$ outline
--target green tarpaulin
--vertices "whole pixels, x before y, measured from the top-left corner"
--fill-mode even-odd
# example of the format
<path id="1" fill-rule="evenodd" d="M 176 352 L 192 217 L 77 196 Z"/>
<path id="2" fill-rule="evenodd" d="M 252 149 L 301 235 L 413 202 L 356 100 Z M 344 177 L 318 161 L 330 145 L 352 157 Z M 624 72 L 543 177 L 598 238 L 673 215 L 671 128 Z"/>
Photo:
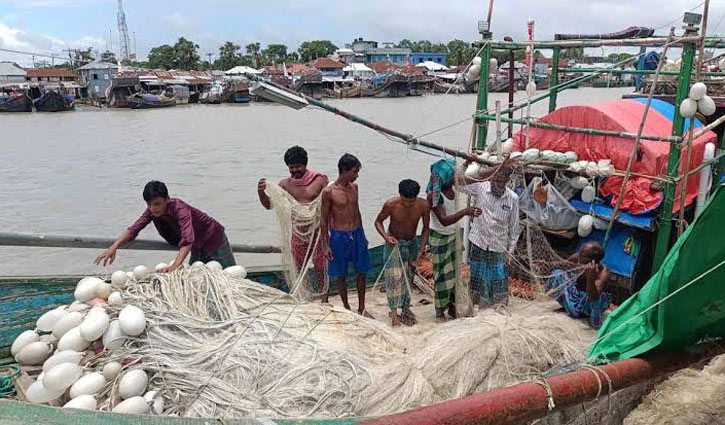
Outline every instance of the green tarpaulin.
<path id="1" fill-rule="evenodd" d="M 667 256 L 662 266 L 640 291 L 628 299 L 607 318 L 590 350 L 589 361 L 594 362 L 623 360 L 654 350 L 669 351 L 685 348 L 709 337 L 725 337 L 725 185 L 720 185 L 699 216 L 679 239 Z"/>

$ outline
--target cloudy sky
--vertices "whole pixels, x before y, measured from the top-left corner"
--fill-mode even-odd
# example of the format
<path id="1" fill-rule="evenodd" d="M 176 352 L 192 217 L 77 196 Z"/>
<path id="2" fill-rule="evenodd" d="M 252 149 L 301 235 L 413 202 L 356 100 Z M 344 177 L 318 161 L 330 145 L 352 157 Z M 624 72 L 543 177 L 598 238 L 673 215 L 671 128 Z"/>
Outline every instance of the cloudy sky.
<path id="1" fill-rule="evenodd" d="M 215 53 L 221 43 L 228 40 L 243 45 L 249 42 L 281 43 L 295 49 L 301 41 L 312 39 L 330 39 L 339 47 L 359 36 L 379 41 L 397 41 L 404 38 L 446 41 L 455 38 L 471 41 L 477 38 L 477 22 L 485 13 L 488 0 L 367 0 L 363 1 L 281 0 L 253 1 L 241 0 L 125 0 L 124 4 L 132 43 L 135 32 L 138 57 L 145 57 L 151 47 L 166 43 L 172 44 L 181 35 L 200 44 L 200 54 Z M 637 25 L 659 28 L 663 32 L 686 11 L 701 5 L 701 0 L 548 0 L 497 0 L 495 4 L 492 29 L 498 38 L 508 35 L 524 38 L 527 18 L 532 17 L 536 20 L 537 39 L 551 38 L 555 32 L 610 32 Z M 111 44 L 114 51 L 118 51 L 118 36 L 116 24 L 116 0 L 0 0 L 0 48 L 47 54 L 63 54 L 64 49 L 90 46 L 102 52 Z M 711 34 L 724 32 L 725 2 L 712 2 L 709 22 Z M 32 57 L 0 51 L 0 60 L 14 60 L 28 67 L 32 62 Z"/>

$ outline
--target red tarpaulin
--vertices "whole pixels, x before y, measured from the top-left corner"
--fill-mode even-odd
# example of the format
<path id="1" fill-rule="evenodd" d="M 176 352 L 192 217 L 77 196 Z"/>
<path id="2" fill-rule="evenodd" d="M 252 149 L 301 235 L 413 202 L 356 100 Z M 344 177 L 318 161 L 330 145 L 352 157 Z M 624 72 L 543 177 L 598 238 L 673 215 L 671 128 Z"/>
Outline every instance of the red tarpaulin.
<path id="1" fill-rule="evenodd" d="M 542 150 L 552 150 L 560 152 L 573 151 L 577 153 L 579 160 L 597 161 L 601 159 L 610 159 L 615 168 L 620 171 L 625 171 L 635 140 L 614 136 L 594 135 L 531 127 L 528 147 Z M 637 133 L 645 107 L 643 103 L 632 100 L 618 100 L 585 106 L 575 106 L 560 108 L 537 121 L 541 122 L 583 128 L 591 128 L 610 131 Z M 670 143 L 646 140 L 641 140 L 637 155 L 631 171 L 652 176 L 665 176 L 666 172 Z M 661 201 L 663 192 L 650 189 L 650 179 L 629 177 L 622 208 L 636 214 L 656 207 Z M 672 131 L 672 121 L 653 107 L 649 110 L 642 134 L 660 136 L 670 136 Z M 705 143 L 717 143 L 717 135 L 711 131 L 693 141 L 690 169 L 694 169 L 702 163 Z M 623 178 L 611 177 L 600 188 L 600 192 L 605 196 L 613 195 L 612 204 L 614 206 Z M 699 175 L 695 174 L 688 179 L 686 202 L 687 206 L 696 198 L 698 190 Z M 520 131 L 514 137 L 514 151 L 524 151 L 526 144 L 526 131 Z M 681 175 L 685 167 L 686 148 L 683 144 L 680 171 Z M 679 210 L 680 188 L 678 183 L 674 211 Z"/>

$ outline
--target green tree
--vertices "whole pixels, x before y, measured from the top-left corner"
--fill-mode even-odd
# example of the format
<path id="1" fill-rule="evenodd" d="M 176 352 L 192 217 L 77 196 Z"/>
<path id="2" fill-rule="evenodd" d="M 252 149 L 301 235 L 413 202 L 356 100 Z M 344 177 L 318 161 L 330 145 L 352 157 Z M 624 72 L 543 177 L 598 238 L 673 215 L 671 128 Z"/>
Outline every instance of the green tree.
<path id="1" fill-rule="evenodd" d="M 267 48 L 262 51 L 263 55 L 271 62 L 278 63 L 285 60 L 288 55 L 287 50 L 287 46 L 282 44 L 269 44 Z"/>
<path id="2" fill-rule="evenodd" d="M 106 62 L 114 63 L 114 65 L 117 61 L 117 59 L 114 53 L 110 51 L 106 51 L 101 54 L 100 59 L 101 61 Z"/>
<path id="3" fill-rule="evenodd" d="M 470 43 L 456 39 L 451 41 L 447 44 L 448 56 L 448 61 L 449 65 L 467 65 L 474 57 L 477 51 Z"/>
<path id="4" fill-rule="evenodd" d="M 148 56 L 148 66 L 153 69 L 174 69 L 176 52 L 174 47 L 166 44 L 152 48 Z"/>
<path id="5" fill-rule="evenodd" d="M 248 56 L 253 62 L 255 68 L 259 69 L 261 66 L 260 56 L 261 46 L 259 42 L 255 42 L 247 45 L 246 50 Z"/>
<path id="6" fill-rule="evenodd" d="M 574 60 L 580 63 L 584 58 L 584 48 L 570 48 L 562 50 L 561 55 L 561 59 Z"/>
<path id="7" fill-rule="evenodd" d="M 219 69 L 226 71 L 239 65 L 241 61 L 241 57 L 239 52 L 242 47 L 229 41 L 222 45 L 219 49 L 219 58 L 215 61 L 214 66 Z"/>
<path id="8" fill-rule="evenodd" d="M 194 70 L 198 68 L 200 64 L 200 58 L 198 54 L 198 50 L 199 46 L 193 42 L 182 37 L 181 36 L 174 47 L 174 68 L 184 70 Z"/>
<path id="9" fill-rule="evenodd" d="M 311 41 L 306 41 L 301 44 L 298 50 L 300 60 L 303 62 L 308 62 L 315 59 L 328 56 L 337 50 L 337 46 L 328 40 L 315 40 Z"/>
<path id="10" fill-rule="evenodd" d="M 395 45 L 396 48 L 407 48 L 411 49 L 412 52 L 415 47 L 415 43 L 407 39 L 404 39 Z"/>

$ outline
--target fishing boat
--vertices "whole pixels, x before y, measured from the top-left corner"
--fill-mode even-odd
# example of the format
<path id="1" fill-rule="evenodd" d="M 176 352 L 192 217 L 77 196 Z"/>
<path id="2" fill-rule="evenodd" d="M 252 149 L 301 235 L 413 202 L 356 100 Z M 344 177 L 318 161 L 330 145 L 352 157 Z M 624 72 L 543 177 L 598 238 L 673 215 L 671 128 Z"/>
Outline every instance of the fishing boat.
<path id="1" fill-rule="evenodd" d="M 33 104 L 32 100 L 27 94 L 23 93 L 19 93 L 18 95 L 5 98 L 0 98 L 0 112 L 33 112 Z"/>
<path id="2" fill-rule="evenodd" d="M 57 112 L 70 111 L 74 109 L 74 99 L 69 96 L 64 95 L 54 90 L 46 90 L 41 96 L 41 97 L 33 101 L 35 108 L 38 112 Z"/>
<path id="3" fill-rule="evenodd" d="M 177 105 L 176 99 L 173 97 L 168 97 L 164 95 L 157 95 L 149 93 L 137 93 L 127 98 L 131 108 L 134 109 L 151 109 L 172 107 Z"/>
<path id="4" fill-rule="evenodd" d="M 690 26 L 685 35 L 674 40 L 682 49 L 682 67 L 678 72 L 678 89 L 672 106 L 642 98 L 602 104 L 557 108 L 557 95 L 606 71 L 599 70 L 562 84 L 559 80 L 558 58 L 562 48 L 601 48 L 613 46 L 670 46 L 672 37 L 518 42 L 492 40 L 490 32 L 479 42 L 481 62 L 480 81 L 488 81 L 491 50 L 552 49 L 554 57 L 549 90 L 494 112 L 489 106 L 489 84 L 480 84 L 475 112 L 472 153 L 442 146 L 380 125 L 296 91 L 285 98 L 285 90 L 270 84 L 270 99 L 297 109 L 312 105 L 396 139 L 415 150 L 459 158 L 487 166 L 497 166 L 500 162 L 478 155 L 487 149 L 489 123 L 495 123 L 499 132 L 490 147 L 501 153 L 504 124 L 527 126 L 515 135 L 509 146 L 529 148 L 530 142 L 550 153 L 522 152 L 523 177 L 547 175 L 554 186 L 555 175 L 565 176 L 564 183 L 569 186 L 580 177 L 627 190 L 647 207 L 646 215 L 633 209 L 622 211 L 618 202 L 607 196 L 586 200 L 583 193 L 571 198 L 571 209 L 604 221 L 606 233 L 566 232 L 550 232 L 550 241 L 566 239 L 569 245 L 599 237 L 604 241 L 605 261 L 616 275 L 636 268 L 643 270 L 644 287 L 631 288 L 605 322 L 589 353 L 595 356 L 589 364 L 560 365 L 529 381 L 374 418 L 284 419 L 239 419 L 240 423 L 362 425 L 507 424 L 527 423 L 546 417 L 547 423 L 562 424 L 581 417 L 585 401 L 584 422 L 595 423 L 585 415 L 595 409 L 604 412 L 596 423 L 611 423 L 615 419 L 608 414 L 607 405 L 617 407 L 617 414 L 626 415 L 653 382 L 677 370 L 699 364 L 725 352 L 725 311 L 718 296 L 725 278 L 722 217 L 725 212 L 725 185 L 719 182 L 725 168 L 723 154 L 707 158 L 699 149 L 718 139 L 713 131 L 725 121 L 722 117 L 702 123 L 680 108 L 690 92 L 696 46 L 725 48 L 722 38 L 703 38 Z M 70 292 L 78 278 L 52 277 L 8 278 L 0 281 L 0 321 L 7 336 L 32 326 L 39 312 L 71 299 Z M 0 416 L 7 423 L 158 423 L 157 417 L 127 417 L 105 412 L 75 412 L 12 401 L 0 403 Z M 37 236 L 0 235 L 5 245 L 89 248 L 104 248 L 111 241 Z M 540 119 L 513 119 L 513 113 L 541 101 L 548 101 L 550 114 Z M 282 281 L 279 268 L 251 269 L 248 277 L 279 288 Z M 555 159 L 553 143 L 561 143 L 587 162 L 584 169 Z M 654 206 L 637 191 L 660 186 L 661 198 Z M 383 265 L 383 248 L 375 247 L 370 250 L 377 272 Z M 205 424 L 210 419 L 164 418 L 168 423 Z M 275 252 L 271 247 L 235 247 L 236 252 Z M 602 176 L 585 168 L 599 166 L 596 160 L 609 161 L 600 166 L 612 172 Z M 688 228 L 677 233 L 672 222 L 689 220 Z M 701 185 L 696 196 L 686 186 L 691 180 Z M 160 245 L 150 246 L 137 245 L 131 249 L 163 249 Z M 527 212 L 524 223 L 528 229 L 535 219 Z M 620 242 L 607 244 L 608 236 L 617 240 L 619 234 L 626 236 Z M 646 179 L 628 188 L 629 179 Z M 3 335 L 2 344 L 6 347 L 13 338 Z M 716 177 L 712 182 L 702 178 L 711 172 Z M 701 192 L 704 198 L 699 208 L 695 201 Z M 681 158 L 694 159 L 680 167 Z M 594 364 L 597 359 L 611 360 L 605 364 Z M 544 205 L 547 197 L 534 199 Z M 684 129 L 694 129 L 687 138 Z M 635 160 L 641 168 L 631 169 Z M 600 158 L 604 151 L 610 158 Z"/>

